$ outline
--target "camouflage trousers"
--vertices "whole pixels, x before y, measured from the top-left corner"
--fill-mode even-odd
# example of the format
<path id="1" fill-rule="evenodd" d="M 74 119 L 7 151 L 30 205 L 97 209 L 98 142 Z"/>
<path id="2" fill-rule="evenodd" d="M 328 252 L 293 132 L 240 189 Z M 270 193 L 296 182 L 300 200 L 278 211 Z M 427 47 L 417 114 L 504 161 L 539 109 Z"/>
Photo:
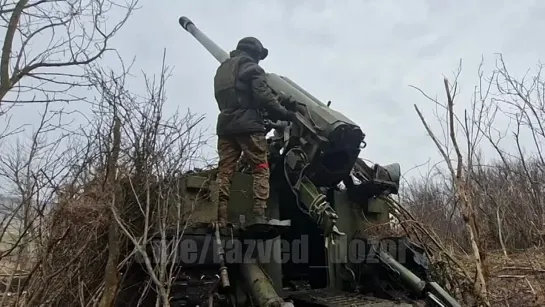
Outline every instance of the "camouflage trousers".
<path id="1" fill-rule="evenodd" d="M 269 197 L 269 171 L 267 157 L 268 148 L 264 132 L 255 134 L 228 136 L 219 136 L 218 141 L 219 162 L 217 179 L 219 191 L 219 215 L 220 219 L 227 219 L 227 205 L 229 200 L 232 178 L 237 167 L 237 163 L 242 153 L 252 169 L 253 181 L 254 214 L 261 215 L 265 214 L 267 200 Z"/>

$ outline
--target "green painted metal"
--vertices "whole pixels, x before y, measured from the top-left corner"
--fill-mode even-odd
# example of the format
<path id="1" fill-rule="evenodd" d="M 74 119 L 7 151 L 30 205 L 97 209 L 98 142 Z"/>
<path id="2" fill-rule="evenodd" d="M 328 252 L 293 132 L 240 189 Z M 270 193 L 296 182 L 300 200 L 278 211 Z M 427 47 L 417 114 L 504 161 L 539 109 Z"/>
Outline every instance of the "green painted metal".
<path id="1" fill-rule="evenodd" d="M 249 293 L 257 306 L 269 307 L 272 306 L 278 306 L 284 302 L 278 295 L 273 285 L 268 278 L 268 277 L 259 265 L 255 263 L 245 263 L 240 266 L 241 275 L 244 280 Z"/>

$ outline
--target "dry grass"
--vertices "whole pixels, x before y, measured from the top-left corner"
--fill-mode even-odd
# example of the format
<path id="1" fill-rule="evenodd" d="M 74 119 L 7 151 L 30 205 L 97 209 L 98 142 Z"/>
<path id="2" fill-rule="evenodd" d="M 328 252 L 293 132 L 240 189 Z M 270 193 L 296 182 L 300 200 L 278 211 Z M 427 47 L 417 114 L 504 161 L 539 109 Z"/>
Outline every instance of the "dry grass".
<path id="1" fill-rule="evenodd" d="M 488 282 L 490 299 L 492 306 L 515 306 L 520 307 L 545 306 L 545 249 L 531 249 L 511 254 L 508 259 L 500 252 L 492 252 L 487 255 L 487 260 L 489 271 Z M 463 257 L 463 262 L 467 267 L 468 270 L 474 271 L 473 260 L 468 257 Z"/>
<path id="2" fill-rule="evenodd" d="M 106 258 L 107 234 L 106 236 L 107 221 L 104 217 L 108 208 L 105 202 L 93 195 L 87 193 L 62 202 L 51 213 L 46 223 L 47 234 L 40 239 L 36 250 L 38 257 L 25 266 L 27 270 L 15 273 L 22 276 L 22 280 L 32 271 L 32 277 L 24 288 L 29 295 L 29 299 L 35 302 L 46 302 L 50 305 L 56 306 L 61 303 L 69 305 L 77 305 L 81 300 L 87 301 L 97 293 L 101 284 Z M 0 289 L 6 296 L 13 296 L 14 292 L 18 292 L 23 283 L 12 283 L 10 289 L 6 288 L 10 277 L 14 270 L 13 257 L 9 256 L 3 258 L 0 262 Z M 12 302 L 16 297 L 8 297 L 7 301 Z M 7 246 L 12 242 L 2 242 Z"/>

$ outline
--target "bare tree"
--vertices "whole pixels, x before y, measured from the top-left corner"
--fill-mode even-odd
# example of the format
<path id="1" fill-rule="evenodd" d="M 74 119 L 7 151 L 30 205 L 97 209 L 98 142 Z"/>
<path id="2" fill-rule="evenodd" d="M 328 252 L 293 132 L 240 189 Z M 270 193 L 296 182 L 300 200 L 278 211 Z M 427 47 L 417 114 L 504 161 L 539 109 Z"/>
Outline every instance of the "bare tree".
<path id="1" fill-rule="evenodd" d="M 478 128 L 481 122 L 480 118 L 483 111 L 478 109 L 474 106 L 470 111 L 464 110 L 464 117 L 461 121 L 455 113 L 454 108 L 455 95 L 457 95 L 458 77 L 461 70 L 461 65 L 456 75 L 455 80 L 453 85 L 449 84 L 448 79 L 444 78 L 444 85 L 446 96 L 446 102 L 442 103 L 426 95 L 429 98 L 437 105 L 446 110 L 446 125 L 443 129 L 446 133 L 447 143 L 442 143 L 431 129 L 429 125 L 416 105 L 415 106 L 416 111 L 422 122 L 426 131 L 435 144 L 443 158 L 449 172 L 451 183 L 450 182 L 454 202 L 454 206 L 458 206 L 464 222 L 470 242 L 476 266 L 476 271 L 478 282 L 475 283 L 475 292 L 479 293 L 485 305 L 490 306 L 487 296 L 486 279 L 486 270 L 485 255 L 479 235 L 479 226 L 477 222 L 475 205 L 470 197 L 471 175 L 471 171 L 465 171 L 471 169 L 475 156 L 475 148 L 480 137 L 480 131 Z M 459 143 L 465 138 L 466 149 L 465 160 L 461 148 L 462 144 Z M 453 148 L 456 163 L 453 163 L 449 154 L 449 148 Z M 465 135 L 461 138 L 456 135 L 459 126 Z"/>
<path id="2" fill-rule="evenodd" d="M 10 270 L 9 289 L 17 294 L 15 299 L 26 304 L 78 304 L 84 306 L 112 306 L 124 281 L 120 273 L 138 256 L 143 260 L 150 277 L 149 285 L 158 293 L 157 302 L 168 306 L 177 248 L 168 239 L 174 229 L 174 238 L 181 238 L 188 213 L 181 210 L 186 199 L 177 186 L 180 171 L 186 170 L 192 166 L 204 141 L 197 127 L 202 118 L 189 113 L 164 119 L 165 87 L 169 69 L 163 64 L 158 84 L 144 76 L 148 87 L 147 97 L 141 97 L 126 88 L 124 80 L 128 70 L 115 73 L 95 65 L 109 50 L 111 40 L 136 8 L 137 0 L 122 3 L 115 1 L 2 0 L 0 11 L 5 30 L 0 65 L 0 115 L 4 115 L 16 104 L 41 103 L 45 110 L 39 128 L 29 136 L 31 143 L 4 143 L 2 148 L 8 150 L 4 144 L 13 145 L 12 154 L 0 156 L 1 175 L 10 185 L 9 194 L 18 196 L 5 208 L 3 234 L 13 234 L 12 244 L 3 250 L 0 259 L 16 263 L 16 270 Z M 74 89 L 84 87 L 98 96 L 90 105 L 94 114 L 88 117 L 89 125 L 77 130 L 62 124 L 67 111 L 52 107 L 54 102 L 71 102 L 84 99 Z M 147 245 L 159 236 L 161 247 L 158 263 L 145 250 Z M 6 128 L 0 139 L 23 130 Z M 16 234 L 10 228 L 15 220 L 20 226 Z M 7 303 L 5 294 L 0 305 Z"/>
<path id="3" fill-rule="evenodd" d="M 109 49 L 109 45 L 113 37 L 125 23 L 137 5 L 138 0 L 132 0 L 128 2 L 104 0 L 72 0 L 68 1 L 50 0 L 2 0 L 0 4 L 0 16 L 4 23 L 1 27 L 4 31 L 0 64 L 0 105 L 3 109 L 0 114 L 4 113 L 14 104 L 60 101 L 68 102 L 82 99 L 69 90 L 79 86 L 86 86 L 83 69 L 88 65 L 103 57 Z"/>
<path id="4" fill-rule="evenodd" d="M 541 100 L 542 84 L 540 77 L 541 65 L 537 66 L 537 72 L 531 77 L 525 76 L 519 81 L 509 73 L 501 55 L 497 59 L 496 68 L 488 76 L 484 76 L 481 64 L 478 71 L 479 85 L 475 87 L 471 109 L 478 111 L 479 117 L 468 121 L 473 122 L 479 137 L 472 140 L 473 163 L 465 167 L 470 174 L 472 183 L 470 193 L 477 206 L 478 219 L 487 223 L 481 223 L 482 235 L 486 237 L 486 249 L 500 248 L 506 258 L 511 250 L 541 245 L 543 237 L 543 205 L 541 197 L 544 185 L 543 174 L 544 167 L 542 150 L 543 140 L 541 129 L 543 118 L 543 109 Z M 454 227 L 448 230 L 452 236 L 456 233 L 455 218 L 459 218 L 448 201 L 444 201 L 440 191 L 448 192 L 448 185 L 442 185 L 436 180 L 432 182 L 440 189 L 435 193 L 423 193 L 432 198 L 426 202 L 443 203 L 442 207 L 451 212 L 446 219 L 437 223 Z M 426 192 L 414 184 L 411 194 L 415 198 L 410 202 L 415 204 L 424 199 L 414 193 Z M 454 239 L 460 242 L 464 241 L 463 236 Z"/>
<path id="5" fill-rule="evenodd" d="M 542 246 L 545 233 L 543 213 L 545 209 L 542 198 L 545 187 L 545 166 L 543 153 L 545 108 L 543 102 L 544 82 L 541 77 L 542 67 L 540 63 L 531 76 L 529 72 L 517 79 L 509 71 L 502 56 L 498 55 L 495 70 L 484 73 L 484 58 L 478 69 L 478 82 L 468 100 L 467 108 L 454 111 L 455 98 L 460 101 L 458 78 L 461 72 L 461 67 L 456 71 L 453 84 L 444 79 L 446 102 L 441 102 L 417 88 L 424 96 L 434 103 L 434 114 L 438 124 L 436 129 L 424 117 L 419 108 L 415 108 L 425 128 L 442 156 L 444 164 L 434 166 L 431 171 L 421 179 L 409 183 L 403 196 L 403 203 L 420 221 L 429 226 L 443 239 L 458 251 L 471 253 L 476 268 L 477 284 L 481 284 L 488 279 L 487 254 L 500 250 L 505 262 L 512 262 L 511 254 L 524 249 Z M 534 290 L 530 285 L 530 291 L 534 294 Z"/>
<path id="6" fill-rule="evenodd" d="M 148 86 L 145 95 L 135 94 L 126 87 L 125 80 L 130 68 L 117 72 L 94 65 L 88 65 L 87 82 L 92 85 L 96 99 L 91 103 L 93 114 L 88 117 L 88 125 L 75 129 L 58 124 L 65 113 L 47 109 L 50 103 L 45 103 L 46 111 L 39 126 L 30 136 L 30 142 L 14 143 L 12 148 L 4 147 L 6 154 L 0 157 L 0 176 L 10 183 L 10 194 L 17 197 L 4 207 L 4 221 L 1 226 L 4 236 L 13 235 L 12 243 L 0 252 L 2 264 L 17 264 L 15 269 L 6 270 L 7 278 L 1 280 L 8 282 L 16 300 L 27 304 L 99 306 L 111 306 L 118 298 L 128 277 L 120 274 L 136 261 L 142 261 L 148 276 L 141 293 L 148 294 L 147 287 L 157 293 L 157 304 L 169 306 L 170 288 L 176 274 L 177 248 L 185 226 L 191 217 L 191 206 L 179 186 L 181 173 L 204 163 L 200 151 L 207 140 L 198 126 L 203 118 L 192 113 L 164 115 L 164 106 L 167 100 L 165 86 L 170 72 L 163 59 L 159 80 L 143 75 Z M 148 254 L 147 247 L 155 242 L 160 242 L 159 255 Z M 10 227 L 15 219 L 21 225 L 16 234 Z M 64 131 L 61 138 L 55 138 L 59 131 Z M 143 295 L 140 300 L 150 299 Z"/>
<path id="7" fill-rule="evenodd" d="M 6 284 L 6 291 L 12 291 L 16 293 L 16 299 L 20 299 L 20 295 L 25 292 L 29 279 L 41 266 L 40 258 L 48 257 L 52 246 L 66 235 L 68 229 L 63 229 L 58 236 L 51 236 L 44 227 L 44 222 L 51 209 L 52 204 L 56 201 L 56 195 L 60 182 L 70 183 L 73 175 L 70 171 L 73 165 L 85 165 L 87 152 L 85 147 L 79 148 L 70 145 L 71 135 L 66 134 L 57 139 L 52 140 L 47 137 L 50 132 L 63 127 L 58 125 L 60 113 L 49 111 L 47 102 L 45 110 L 41 117 L 41 121 L 30 135 L 27 143 L 25 139 L 9 146 L 4 145 L 3 154 L 0 158 L 0 179 L 4 183 L 3 187 L 4 191 L 9 193 L 9 197 L 12 201 L 3 205 L 0 239 L 5 245 L 0 252 L 0 261 L 6 270 L 7 279 L 3 280 Z M 6 304 L 7 296 L 3 294 L 0 305 Z M 39 258 L 36 253 L 39 250 L 45 251 Z M 62 154 L 58 153 L 62 147 Z M 32 296 L 27 299 L 33 300 Z"/>
<path id="8" fill-rule="evenodd" d="M 187 222 L 187 212 L 183 212 L 183 204 L 187 201 L 178 185 L 180 172 L 187 170 L 194 164 L 205 141 L 202 132 L 198 130 L 198 125 L 204 118 L 188 113 L 181 117 L 178 112 L 167 118 L 163 118 L 163 107 L 166 101 L 165 86 L 170 72 L 163 56 L 163 64 L 158 80 L 151 79 L 144 75 L 147 84 L 148 98 L 143 101 L 126 90 L 123 80 L 104 70 L 96 70 L 92 80 L 102 94 L 102 101 L 97 104 L 97 112 L 106 123 L 113 122 L 113 129 L 104 130 L 113 132 L 113 145 L 106 168 L 107 177 L 116 179 L 109 184 L 116 190 L 124 188 L 124 193 L 112 191 L 111 212 L 112 222 L 109 227 L 109 255 L 101 306 L 109 306 L 114 299 L 121 282 L 116 274 L 119 258 L 121 254 L 120 248 L 126 240 L 133 248 L 132 253 L 142 262 L 149 276 L 153 290 L 158 293 L 156 305 L 170 306 L 170 289 L 175 276 L 178 246 Z M 159 244 L 156 255 L 150 255 L 148 247 L 155 242 Z M 114 159 L 118 165 L 114 166 Z"/>
<path id="9" fill-rule="evenodd" d="M 187 200 L 179 188 L 179 173 L 203 162 L 199 160 L 201 147 L 206 141 L 198 126 L 203 118 L 188 112 L 182 116 L 178 112 L 166 118 L 162 117 L 166 100 L 165 86 L 169 72 L 163 62 L 159 81 L 154 81 L 144 75 L 148 88 L 144 98 L 127 89 L 124 80 L 129 71 L 116 72 L 95 66 L 89 76 L 89 81 L 98 93 L 97 99 L 93 104 L 94 115 L 90 120 L 90 125 L 79 134 L 82 139 L 82 146 L 88 149 L 87 162 L 72 182 L 63 186 L 63 199 L 49 219 L 50 233 L 59 233 L 60 229 L 86 228 L 86 232 L 69 232 L 37 276 L 33 280 L 28 290 L 33 294 L 41 292 L 35 301 L 42 302 L 46 299 L 53 304 L 70 302 L 84 306 L 111 306 L 123 290 L 123 284 L 129 282 L 120 272 L 126 270 L 136 261 L 141 261 L 148 275 L 149 282 L 144 284 L 140 300 L 148 300 L 146 286 L 158 293 L 157 304 L 169 306 L 170 288 L 176 274 L 177 247 L 191 212 L 182 211 Z M 75 242 L 86 246 L 85 252 L 78 254 L 78 259 L 66 259 L 67 249 L 79 252 Z M 155 242 L 160 242 L 159 255 L 148 254 L 148 247 Z M 46 291 L 41 291 L 43 279 L 53 276 L 48 282 L 51 288 Z M 83 220 L 81 214 L 88 215 Z M 69 285 L 79 285 L 75 289 Z"/>

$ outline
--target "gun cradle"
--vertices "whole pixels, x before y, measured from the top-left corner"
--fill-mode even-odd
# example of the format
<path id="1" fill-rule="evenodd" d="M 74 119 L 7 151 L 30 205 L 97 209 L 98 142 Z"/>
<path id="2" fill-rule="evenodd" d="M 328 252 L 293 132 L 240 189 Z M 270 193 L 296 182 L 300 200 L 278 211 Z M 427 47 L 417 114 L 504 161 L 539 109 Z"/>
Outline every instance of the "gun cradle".
<path id="1" fill-rule="evenodd" d="M 267 73 L 267 82 L 271 89 L 281 97 L 288 97 L 296 107 L 297 121 L 286 129 L 289 141 L 284 145 L 288 148 L 297 147 L 305 153 L 309 163 L 311 171 L 307 177 L 317 186 L 329 187 L 337 185 L 351 172 L 361 150 L 365 135 L 357 125 L 341 113 L 324 104 L 285 76 Z"/>

